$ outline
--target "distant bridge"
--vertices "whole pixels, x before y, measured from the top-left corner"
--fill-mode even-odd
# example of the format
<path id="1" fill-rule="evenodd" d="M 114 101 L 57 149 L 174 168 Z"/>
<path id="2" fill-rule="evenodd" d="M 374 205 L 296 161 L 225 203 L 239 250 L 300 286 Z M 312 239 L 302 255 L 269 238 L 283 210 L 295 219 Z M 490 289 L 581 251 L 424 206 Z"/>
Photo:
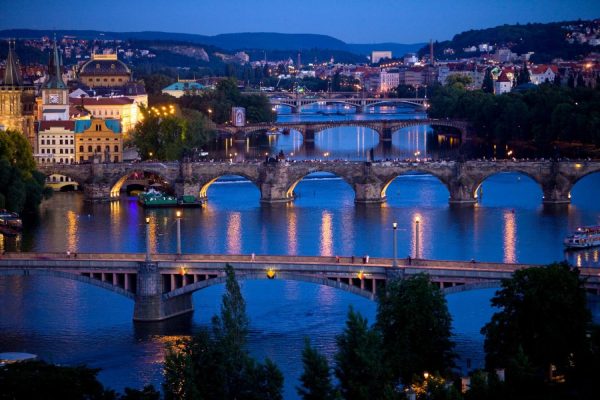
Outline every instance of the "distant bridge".
<path id="1" fill-rule="evenodd" d="M 381 141 L 391 141 L 393 133 L 401 129 L 413 126 L 425 125 L 449 127 L 457 129 L 460 133 L 462 143 L 465 143 L 469 137 L 468 133 L 471 126 L 468 122 L 460 120 L 423 118 L 423 119 L 391 120 L 341 120 L 306 122 L 282 122 L 249 124 L 242 127 L 238 127 L 227 125 L 218 126 L 217 130 L 223 134 L 227 134 L 237 140 L 244 140 L 249 135 L 267 132 L 273 130 L 296 130 L 302 134 L 304 142 L 314 142 L 315 134 L 328 129 L 342 127 L 364 127 L 374 130 L 379 136 Z"/>
<path id="2" fill-rule="evenodd" d="M 208 189 L 220 176 L 235 175 L 246 178 L 256 185 L 260 193 L 260 202 L 265 203 L 293 202 L 295 186 L 306 176 L 315 172 L 328 172 L 340 177 L 354 190 L 356 203 L 381 203 L 385 201 L 387 188 L 395 178 L 404 174 L 417 172 L 433 175 L 448 189 L 450 204 L 475 204 L 477 200 L 477 191 L 484 180 L 493 175 L 506 172 L 520 173 L 529 177 L 539 184 L 542 191 L 544 204 L 569 204 L 571 188 L 581 179 L 590 174 L 600 172 L 600 161 L 505 161 L 378 162 L 325 161 L 283 162 L 270 163 L 258 162 L 231 163 L 227 162 L 163 162 L 68 164 L 42 164 L 37 168 L 46 175 L 58 174 L 66 176 L 82 186 L 87 200 L 98 201 L 117 199 L 123 184 L 133 174 L 151 173 L 159 176 L 176 190 L 177 195 L 194 195 L 204 202 L 207 198 Z"/>
<path id="3" fill-rule="evenodd" d="M 405 104 L 417 107 L 424 108 L 428 108 L 428 100 L 425 98 L 394 98 L 364 97 L 361 93 L 345 92 L 319 92 L 307 94 L 298 94 L 282 92 L 266 93 L 269 98 L 271 104 L 275 106 L 287 106 L 291 108 L 293 113 L 299 113 L 302 107 L 315 104 L 341 104 L 345 106 L 353 107 L 357 113 L 367 112 L 369 108 L 381 105 L 396 105 Z"/>
<path id="4" fill-rule="evenodd" d="M 224 267 L 226 263 L 233 264 L 238 279 L 282 279 L 295 280 L 330 286 L 372 299 L 385 288 L 387 280 L 393 277 L 406 277 L 421 273 L 427 273 L 432 281 L 449 293 L 460 291 L 498 286 L 501 279 L 509 278 L 515 270 L 532 267 L 536 265 L 477 262 L 443 261 L 416 259 L 401 259 L 397 267 L 393 267 L 393 260 L 388 258 L 372 258 L 368 261 L 351 257 L 323 257 L 258 255 L 253 258 L 249 255 L 192 255 L 154 254 L 149 262 L 145 261 L 143 254 L 72 254 L 68 256 L 63 253 L 8 253 L 0 256 L 0 276 L 23 276 L 42 275 L 74 280 L 94 285 L 134 300 L 134 321 L 159 321 L 193 311 L 191 296 L 193 292 L 225 281 Z M 600 272 L 592 268 L 581 268 L 581 276 L 586 278 L 585 287 L 591 293 L 600 294 Z"/>

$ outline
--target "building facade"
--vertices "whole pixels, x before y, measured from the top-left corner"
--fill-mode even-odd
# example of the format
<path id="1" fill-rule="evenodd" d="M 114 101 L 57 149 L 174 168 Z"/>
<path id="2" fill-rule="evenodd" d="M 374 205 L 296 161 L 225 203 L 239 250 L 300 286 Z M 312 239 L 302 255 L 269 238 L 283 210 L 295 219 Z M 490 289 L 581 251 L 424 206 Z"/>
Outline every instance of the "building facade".
<path id="1" fill-rule="evenodd" d="M 34 125 L 34 120 L 36 108 L 35 97 L 35 90 L 33 86 L 23 82 L 19 65 L 15 50 L 15 45 L 14 41 L 9 41 L 8 52 L 3 82 L 0 85 L 0 130 L 13 130 L 21 132 L 27 139 L 35 154 L 37 146 Z"/>
<path id="2" fill-rule="evenodd" d="M 92 162 L 95 157 L 99 157 L 102 162 L 122 162 L 123 142 L 119 121 L 114 119 L 108 119 L 92 118 L 88 120 L 79 120 L 75 121 L 75 158 L 77 163 Z"/>
<path id="3" fill-rule="evenodd" d="M 400 73 L 398 69 L 393 69 L 385 70 L 385 69 L 380 72 L 380 81 L 379 88 L 380 92 L 384 93 L 389 92 L 395 90 L 398 86 L 400 82 Z"/>
<path id="4" fill-rule="evenodd" d="M 68 89 L 62 78 L 62 59 L 59 55 L 56 39 L 55 37 L 53 52 L 50 57 L 48 68 L 48 78 L 42 87 L 41 95 L 41 119 L 48 121 L 65 121 L 69 119 L 69 102 Z"/>
<path id="5" fill-rule="evenodd" d="M 38 151 L 35 155 L 38 163 L 43 164 L 58 163 L 63 164 L 71 164 L 75 162 L 75 145 L 74 141 L 75 127 L 75 121 L 39 121 L 37 124 Z"/>
<path id="6" fill-rule="evenodd" d="M 90 87 L 121 87 L 131 81 L 131 72 L 127 65 L 118 59 L 117 54 L 93 54 L 91 59 L 82 65 L 79 71 L 79 78 L 82 83 Z"/>
<path id="7" fill-rule="evenodd" d="M 134 99 L 127 97 L 86 97 L 78 99 L 71 99 L 72 106 L 82 106 L 90 113 L 93 118 L 115 119 L 120 120 L 121 127 L 123 134 L 127 136 L 134 128 L 140 118 L 141 114 L 139 110 L 139 105 Z"/>

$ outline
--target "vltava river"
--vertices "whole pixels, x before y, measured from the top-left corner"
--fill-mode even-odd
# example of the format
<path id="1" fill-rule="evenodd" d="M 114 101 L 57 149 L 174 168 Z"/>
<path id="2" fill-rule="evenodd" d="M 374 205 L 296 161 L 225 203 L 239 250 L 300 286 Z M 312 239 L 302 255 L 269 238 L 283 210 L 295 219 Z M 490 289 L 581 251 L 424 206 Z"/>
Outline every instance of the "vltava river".
<path id="1" fill-rule="evenodd" d="M 397 178 L 387 190 L 388 202 L 380 206 L 355 206 L 353 191 L 343 180 L 318 173 L 304 180 L 296 187 L 297 199 L 288 206 L 260 206 L 258 189 L 250 182 L 235 180 L 218 181 L 209 188 L 209 203 L 201 209 L 185 210 L 182 223 L 183 251 L 189 253 L 340 255 L 392 256 L 392 222 L 399 222 L 398 246 L 401 257 L 414 253 L 415 234 L 414 219 L 420 217 L 421 256 L 425 258 L 537 263 L 546 263 L 566 259 L 575 264 L 600 266 L 598 249 L 564 254 L 561 239 L 576 226 L 600 223 L 600 173 L 584 178 L 574 187 L 571 206 L 556 210 L 543 209 L 541 188 L 529 178 L 516 174 L 497 174 L 484 182 L 482 202 L 473 208 L 449 208 L 447 190 L 436 178 L 426 175 L 410 175 Z M 77 282 L 43 277 L 0 277 L 0 351 L 22 351 L 34 353 L 49 361 L 64 364 L 84 363 L 101 369 L 100 380 L 117 391 L 126 386 L 137 387 L 150 383 L 160 386 L 165 344 L 181 335 L 187 335 L 208 324 L 212 315 L 218 312 L 224 286 L 216 286 L 194 293 L 195 313 L 191 319 L 158 326 L 134 325 L 132 321 L 133 302 L 113 293 Z M 350 304 L 373 321 L 376 305 L 365 299 L 328 287 L 291 281 L 241 281 L 251 320 L 250 350 L 257 358 L 271 357 L 285 374 L 285 398 L 296 398 L 295 386 L 301 371 L 301 352 L 305 335 L 331 358 L 335 350 L 335 336 L 341 332 Z M 88 204 L 80 193 L 59 193 L 41 206 L 41 218 L 17 240 L 0 238 L 0 249 L 33 251 L 144 252 L 144 217 L 151 217 L 151 244 L 153 252 L 174 252 L 176 246 L 174 210 L 143 210 L 133 198 L 124 197 L 110 204 Z M 493 313 L 488 301 L 495 291 L 488 289 L 449 295 L 448 302 L 454 321 L 453 327 L 462 371 L 483 366 L 482 337 L 478 331 Z M 318 136 L 315 145 L 360 159 L 378 139 L 361 141 L 361 132 L 347 128 Z M 416 149 L 413 137 L 427 138 L 426 130 L 395 134 L 393 148 L 398 155 L 413 153 Z M 291 136 L 274 139 L 273 151 L 294 146 Z M 600 315 L 597 303 L 593 314 Z"/>

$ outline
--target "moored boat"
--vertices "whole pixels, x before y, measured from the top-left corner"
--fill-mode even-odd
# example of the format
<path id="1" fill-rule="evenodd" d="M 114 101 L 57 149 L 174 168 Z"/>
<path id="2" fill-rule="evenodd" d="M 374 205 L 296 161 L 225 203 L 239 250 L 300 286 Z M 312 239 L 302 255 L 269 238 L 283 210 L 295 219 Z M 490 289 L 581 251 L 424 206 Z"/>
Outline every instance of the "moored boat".
<path id="1" fill-rule="evenodd" d="M 138 201 L 142 206 L 147 207 L 164 207 L 177 206 L 178 202 L 176 197 L 165 194 L 152 188 L 145 192 L 138 194 Z"/>
<path id="2" fill-rule="evenodd" d="M 564 245 L 568 248 L 587 248 L 596 246 L 600 246 L 600 225 L 598 226 L 586 226 L 577 228 L 577 230 L 566 237 L 564 241 Z"/>
<path id="3" fill-rule="evenodd" d="M 16 236 L 22 229 L 22 221 L 17 213 L 12 212 L 2 209 L 4 210 L 0 210 L 0 233 L 7 236 Z"/>

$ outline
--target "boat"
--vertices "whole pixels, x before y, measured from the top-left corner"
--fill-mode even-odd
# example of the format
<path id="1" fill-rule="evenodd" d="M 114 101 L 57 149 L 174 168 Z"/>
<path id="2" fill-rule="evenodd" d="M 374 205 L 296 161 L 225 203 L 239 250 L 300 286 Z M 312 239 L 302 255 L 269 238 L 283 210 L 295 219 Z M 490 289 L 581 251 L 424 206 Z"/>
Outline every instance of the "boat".
<path id="1" fill-rule="evenodd" d="M 15 236 L 21 232 L 22 228 L 22 221 L 17 213 L 8 211 L 4 209 L 0 210 L 0 234 L 7 236 Z"/>
<path id="2" fill-rule="evenodd" d="M 564 241 L 564 245 L 568 248 L 587 248 L 596 246 L 600 246 L 600 225 L 596 226 L 585 226 L 577 228 L 577 230 L 566 237 Z"/>
<path id="3" fill-rule="evenodd" d="M 148 191 L 140 193 L 138 196 L 138 201 L 142 206 L 147 207 L 169 207 L 178 205 L 178 199 L 174 196 L 168 195 L 157 190 L 151 187 Z"/>
<path id="4" fill-rule="evenodd" d="M 152 188 L 147 191 L 143 192 L 138 195 L 138 202 L 145 207 L 197 207 L 201 206 L 201 202 L 193 195 L 186 195 L 177 197 L 166 194 Z"/>

